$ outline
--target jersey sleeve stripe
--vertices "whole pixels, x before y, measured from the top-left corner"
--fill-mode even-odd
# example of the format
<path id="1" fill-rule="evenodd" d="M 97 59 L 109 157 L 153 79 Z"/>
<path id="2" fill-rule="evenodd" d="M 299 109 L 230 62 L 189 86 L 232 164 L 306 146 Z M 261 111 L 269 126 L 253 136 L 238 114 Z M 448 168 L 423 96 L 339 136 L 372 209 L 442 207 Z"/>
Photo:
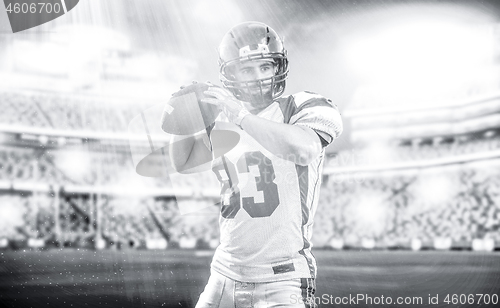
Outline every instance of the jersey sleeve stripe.
<path id="1" fill-rule="evenodd" d="M 323 148 L 329 145 L 333 140 L 333 138 L 329 135 L 321 131 L 317 130 L 315 130 L 316 133 L 320 138 L 321 143 Z"/>
<path id="2" fill-rule="evenodd" d="M 301 201 L 302 223 L 302 234 L 304 243 L 303 247 L 299 252 L 305 258 L 309 268 L 311 277 L 314 277 L 314 263 L 310 256 L 308 256 L 305 250 L 309 249 L 311 246 L 304 233 L 304 226 L 308 223 L 310 214 L 310 209 L 308 205 L 309 173 L 309 166 L 304 166 L 296 165 L 296 169 L 299 182 L 300 197 Z"/>
<path id="3" fill-rule="evenodd" d="M 292 116 L 289 123 L 294 123 L 303 119 L 311 119 L 317 121 L 327 117 L 329 118 L 333 118 L 337 121 L 341 120 L 340 119 L 340 113 L 335 109 L 329 106 L 322 105 L 320 106 L 316 106 L 312 109 L 307 108 L 301 110 Z"/>
<path id="4" fill-rule="evenodd" d="M 297 101 L 301 102 L 300 101 L 304 102 L 310 99 L 315 99 L 319 98 L 320 99 L 324 97 L 316 93 L 308 91 L 301 91 L 303 92 L 299 92 L 293 95 Z"/>
<path id="5" fill-rule="evenodd" d="M 306 224 L 309 218 L 309 209 L 307 205 L 307 201 L 309 181 L 308 166 L 304 166 L 296 165 L 297 176 L 299 181 L 299 187 L 301 204 L 302 214 L 302 225 Z"/>
<path id="6" fill-rule="evenodd" d="M 338 127 L 334 125 L 327 125 L 325 124 L 323 125 L 315 123 L 297 123 L 296 125 L 304 126 L 312 129 L 329 143 L 333 142 L 341 133 L 342 131 L 342 127 Z"/>
<path id="7" fill-rule="evenodd" d="M 325 98 L 313 98 L 306 101 L 299 106 L 297 112 L 295 113 L 298 113 L 306 109 L 316 107 L 324 107 L 333 108 L 338 111 L 338 109 L 336 105 L 331 102 L 332 101 Z"/>
<path id="8" fill-rule="evenodd" d="M 330 143 L 335 139 L 341 134 L 343 130 L 343 126 L 341 118 L 339 112 L 329 107 L 317 107 L 310 110 L 305 110 L 293 116 L 290 122 L 295 125 L 300 125 L 311 128 L 329 143 Z M 325 138 L 325 134 L 330 136 L 327 138 Z"/>
<path id="9" fill-rule="evenodd" d="M 278 103 L 284 118 L 284 122 L 283 123 L 287 124 L 289 123 L 292 116 L 297 113 L 297 108 L 293 96 L 289 96 L 289 97 L 281 99 L 279 99 Z"/>

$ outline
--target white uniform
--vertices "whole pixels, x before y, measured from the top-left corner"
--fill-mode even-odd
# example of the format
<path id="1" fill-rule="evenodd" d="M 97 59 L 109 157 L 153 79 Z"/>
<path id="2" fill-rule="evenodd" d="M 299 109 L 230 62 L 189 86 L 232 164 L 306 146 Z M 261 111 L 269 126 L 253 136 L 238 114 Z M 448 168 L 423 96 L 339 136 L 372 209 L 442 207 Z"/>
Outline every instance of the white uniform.
<path id="1" fill-rule="evenodd" d="M 217 121 L 214 129 L 232 130 L 238 132 L 240 140 L 237 146 L 223 156 L 213 160 L 212 169 L 221 183 L 221 207 L 220 224 L 221 242 L 215 253 L 211 267 L 219 273 L 234 280 L 253 283 L 316 277 L 316 262 L 311 252 L 311 241 L 313 218 L 317 207 L 324 154 L 324 148 L 319 156 L 307 166 L 301 166 L 269 152 L 247 133 L 232 123 Z M 324 147 L 332 141 L 342 132 L 342 122 L 337 107 L 329 100 L 319 95 L 308 92 L 301 92 L 297 94 L 277 99 L 257 116 L 275 122 L 309 127 L 319 135 Z"/>

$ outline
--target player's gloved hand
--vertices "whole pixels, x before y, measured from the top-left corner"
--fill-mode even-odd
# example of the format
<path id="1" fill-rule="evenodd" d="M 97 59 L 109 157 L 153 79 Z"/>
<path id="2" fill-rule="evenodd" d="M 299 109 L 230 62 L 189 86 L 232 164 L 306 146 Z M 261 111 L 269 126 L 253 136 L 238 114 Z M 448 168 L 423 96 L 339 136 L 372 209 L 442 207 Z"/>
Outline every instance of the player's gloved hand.
<path id="1" fill-rule="evenodd" d="M 188 84 L 189 85 L 184 85 L 180 86 L 180 90 L 184 89 L 186 87 L 190 85 Z M 192 83 L 193 84 L 197 84 L 198 82 L 197 80 L 193 80 Z M 172 96 L 173 96 L 178 92 L 174 92 L 173 94 L 172 92 Z"/>
<path id="2" fill-rule="evenodd" d="M 191 84 L 184 85 L 180 86 L 180 90 L 181 90 L 192 84 L 197 84 L 198 82 L 197 80 L 193 80 Z M 214 86 L 215 88 L 215 85 L 214 85 L 209 81 L 204 82 L 210 86 Z M 173 94 L 172 92 L 172 96 L 173 96 L 178 92 L 174 92 Z"/>
<path id="3" fill-rule="evenodd" d="M 201 100 L 202 102 L 215 105 L 219 107 L 226 115 L 228 117 L 229 121 L 239 126 L 241 125 L 241 122 L 245 116 L 249 115 L 250 113 L 245 106 L 246 103 L 235 98 L 231 92 L 225 89 L 213 86 L 203 93 L 206 95 L 214 97 L 215 98 L 206 98 Z"/>

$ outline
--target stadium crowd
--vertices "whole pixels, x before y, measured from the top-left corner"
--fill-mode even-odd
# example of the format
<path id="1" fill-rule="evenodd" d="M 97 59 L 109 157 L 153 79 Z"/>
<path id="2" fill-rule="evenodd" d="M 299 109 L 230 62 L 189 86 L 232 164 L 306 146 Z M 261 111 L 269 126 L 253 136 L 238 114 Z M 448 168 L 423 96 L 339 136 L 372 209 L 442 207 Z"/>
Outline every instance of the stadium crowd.
<path id="1" fill-rule="evenodd" d="M 65 130 L 90 131 L 103 132 L 118 132 L 122 133 L 127 131 L 130 120 L 142 111 L 141 107 L 136 104 L 114 104 L 104 103 L 100 100 L 89 97 L 82 97 L 59 95 L 55 95 L 51 93 L 36 92 L 30 93 L 0 92 L 0 105 L 3 111 L 0 117 L 0 123 L 19 126 Z"/>
<path id="2" fill-rule="evenodd" d="M 169 247 L 214 247 L 218 238 L 218 221 L 216 201 L 217 189 L 213 190 L 214 176 L 209 172 L 199 175 L 177 175 L 149 178 L 138 176 L 135 171 L 129 148 L 95 140 L 84 142 L 75 146 L 32 143 L 25 146 L 2 144 L 0 150 L 0 242 L 25 242 L 31 239 L 40 239 L 58 246 L 97 247 L 97 241 L 103 239 L 105 247 L 130 248 L 148 247 L 147 241 L 162 239 L 167 241 Z M 335 246 L 334 242 L 343 241 L 346 246 L 359 246 L 365 239 L 374 241 L 377 247 L 406 247 L 411 239 L 417 238 L 427 243 L 437 238 L 451 238 L 455 245 L 467 246 L 473 239 L 491 238 L 500 243 L 500 174 L 496 168 L 464 164 L 451 169 L 440 166 L 401 172 L 357 173 L 337 174 L 334 168 L 349 166 L 361 167 L 372 164 L 403 162 L 419 162 L 441 158 L 451 158 L 471 154 L 490 153 L 500 148 L 500 133 L 495 129 L 487 132 L 422 140 L 408 140 L 391 147 L 366 148 L 357 152 L 353 150 L 341 152 L 325 161 L 325 172 L 316 218 L 313 242 L 320 247 Z M 0 104 L 4 111 L 0 117 L 0 123 L 7 125 L 64 130 L 122 133 L 126 130 L 130 120 L 141 111 L 139 107 L 106 105 L 96 100 L 73 97 L 69 99 L 44 93 L 24 94 L 0 92 Z M 182 215 L 172 193 L 182 190 L 186 191 L 180 198 L 185 202 L 205 208 L 201 212 Z M 156 188 L 155 194 L 132 194 Z M 202 190 L 210 186 L 212 191 L 207 194 Z"/>
<path id="3" fill-rule="evenodd" d="M 382 164 L 410 162 L 439 159 L 456 158 L 461 156 L 486 153 L 500 149 L 500 130 L 492 130 L 487 132 L 455 136 L 437 137 L 433 139 L 417 140 L 410 140 L 402 141 L 397 144 L 382 144 L 375 143 L 361 148 L 361 150 L 347 150 L 341 151 L 328 159 L 325 163 L 325 167 L 335 167 Z"/>
<path id="4" fill-rule="evenodd" d="M 315 223 L 315 231 L 313 241 L 318 248 L 331 246 L 333 240 L 340 239 L 348 246 L 359 247 L 364 239 L 374 240 L 380 248 L 408 247 L 410 240 L 417 238 L 430 245 L 435 238 L 451 238 L 454 246 L 468 247 L 473 239 L 490 238 L 500 242 L 500 174 L 491 169 L 477 168 L 439 171 L 438 181 L 433 180 L 437 175 L 418 172 L 411 174 L 361 177 L 354 181 L 339 180 L 335 175 L 325 176 Z M 211 247 L 218 237 L 218 217 L 214 199 L 204 198 L 191 200 L 205 205 L 208 211 L 181 215 L 173 197 L 122 197 L 101 195 L 97 197 L 87 194 L 73 194 L 61 195 L 58 204 L 51 193 L 11 194 L 6 193 L 0 200 L 1 204 L 10 204 L 10 213 L 16 212 L 19 217 L 17 225 L 5 224 L 0 229 L 0 238 L 18 241 L 34 238 L 43 238 L 47 242 L 56 242 L 60 245 L 69 246 L 92 247 L 97 235 L 106 241 L 106 246 L 123 248 L 128 247 L 136 248 L 145 247 L 148 240 L 164 238 L 170 247 L 180 246 L 186 248 Z"/>
<path id="5" fill-rule="evenodd" d="M 493 169 L 484 166 L 483 168 L 462 168 L 455 170 L 438 169 L 428 174 L 424 171 L 416 171 L 406 175 L 373 175 L 362 176 L 350 181 L 333 176 L 329 177 L 323 188 L 318 211 L 323 214 L 317 216 L 315 225 L 323 234 L 318 236 L 323 244 L 328 245 L 332 239 L 341 238 L 348 244 L 357 245 L 364 239 L 373 239 L 382 247 L 408 245 L 411 239 L 417 238 L 428 244 L 437 238 L 450 238 L 456 246 L 467 246 L 473 239 L 491 238 L 500 242 L 500 173 Z"/>

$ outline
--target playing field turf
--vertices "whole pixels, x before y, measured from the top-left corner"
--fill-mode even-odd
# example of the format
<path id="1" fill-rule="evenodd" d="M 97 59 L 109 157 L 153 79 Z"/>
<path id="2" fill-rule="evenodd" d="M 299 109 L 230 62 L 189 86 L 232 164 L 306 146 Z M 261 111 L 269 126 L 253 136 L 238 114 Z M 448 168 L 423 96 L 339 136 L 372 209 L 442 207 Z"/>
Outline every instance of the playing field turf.
<path id="1" fill-rule="evenodd" d="M 208 278 L 212 251 L 169 250 L 163 251 L 134 251 L 49 250 L 45 251 L 0 251 L 0 307 L 193 307 Z M 438 252 L 434 251 L 342 251 L 314 250 L 319 264 L 316 299 L 322 307 L 500 307 L 500 252 L 482 253 L 467 251 Z M 430 297 L 437 304 L 429 304 Z M 449 293 L 449 303 L 444 302 Z M 393 303 L 388 305 L 388 296 Z M 291 301 L 299 300 L 291 297 Z"/>

